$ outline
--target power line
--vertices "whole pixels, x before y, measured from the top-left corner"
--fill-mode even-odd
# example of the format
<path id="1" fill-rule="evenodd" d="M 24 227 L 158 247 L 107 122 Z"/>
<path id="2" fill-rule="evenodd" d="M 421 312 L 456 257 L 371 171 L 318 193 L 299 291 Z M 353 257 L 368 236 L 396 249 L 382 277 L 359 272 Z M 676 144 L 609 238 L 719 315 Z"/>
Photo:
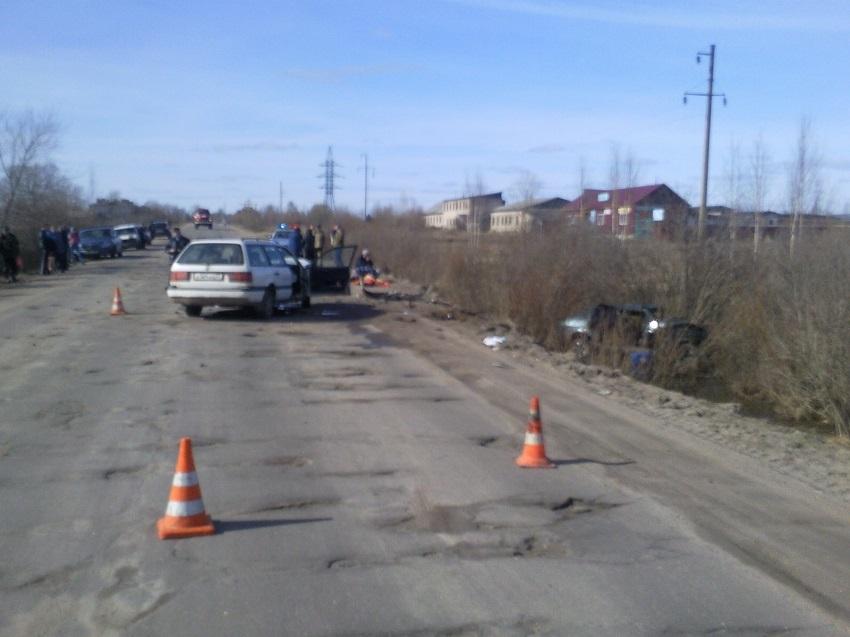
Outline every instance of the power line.
<path id="1" fill-rule="evenodd" d="M 714 97 L 723 97 L 724 107 L 726 103 L 725 93 L 713 93 L 715 53 L 716 47 L 712 43 L 709 52 L 698 52 L 696 57 L 697 63 L 701 63 L 701 56 L 709 56 L 709 66 L 708 89 L 707 93 L 685 92 L 682 100 L 687 105 L 687 96 L 702 96 L 707 98 L 706 122 L 705 129 L 702 182 L 697 234 L 699 240 L 703 239 L 705 228 L 707 201 L 710 143 L 710 137 L 712 114 L 712 106 Z"/>
<path id="2" fill-rule="evenodd" d="M 368 219 L 368 187 L 369 171 L 368 154 L 361 154 L 364 159 L 364 165 L 362 169 L 358 169 L 364 171 L 364 220 Z M 372 177 L 374 177 L 375 171 L 374 166 L 372 169 Z"/>

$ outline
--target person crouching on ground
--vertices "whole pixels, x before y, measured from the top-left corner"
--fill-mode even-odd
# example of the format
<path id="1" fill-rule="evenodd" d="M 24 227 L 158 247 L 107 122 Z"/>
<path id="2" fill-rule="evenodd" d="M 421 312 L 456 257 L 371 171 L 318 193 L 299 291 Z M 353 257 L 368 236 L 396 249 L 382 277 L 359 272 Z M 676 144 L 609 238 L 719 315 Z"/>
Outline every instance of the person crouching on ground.
<path id="1" fill-rule="evenodd" d="M 361 279 L 368 275 L 377 278 L 380 274 L 378 269 L 376 268 L 372 259 L 370 251 L 367 249 L 363 249 L 357 261 L 355 268 L 357 274 Z"/>

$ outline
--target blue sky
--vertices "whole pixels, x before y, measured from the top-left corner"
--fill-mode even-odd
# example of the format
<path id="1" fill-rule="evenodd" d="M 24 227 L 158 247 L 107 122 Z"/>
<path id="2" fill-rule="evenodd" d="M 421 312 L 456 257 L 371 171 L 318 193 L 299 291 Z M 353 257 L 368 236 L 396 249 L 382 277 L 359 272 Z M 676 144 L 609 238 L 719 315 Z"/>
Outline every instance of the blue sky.
<path id="1" fill-rule="evenodd" d="M 585 163 L 587 186 L 605 187 L 613 144 L 638 158 L 640 183 L 665 182 L 694 203 L 698 203 L 705 102 L 697 97 L 682 105 L 683 91 L 706 91 L 707 64 L 696 65 L 695 53 L 717 44 L 716 90 L 727 93 L 729 106 L 715 105 L 710 203 L 722 203 L 727 193 L 724 176 L 731 144 L 739 144 L 743 163 L 760 134 L 771 157 L 770 203 L 781 210 L 786 193 L 785 172 L 801 117 L 808 116 L 823 160 L 823 177 L 832 208 L 846 212 L 850 198 L 850 96 L 846 80 L 850 49 L 850 2 L 841 0 L 783 1 L 496 0 L 235 2 L 142 0 L 123 2 L 5 0 L 0 25 L 0 110 L 31 108 L 53 112 L 64 128 L 55 161 L 87 194 L 92 173 L 98 197 L 115 190 L 128 198 L 236 210 L 245 202 L 278 204 L 278 183 L 283 182 L 284 198 L 304 207 L 321 200 L 320 165 L 330 144 L 341 167 L 336 203 L 363 210 L 363 153 L 375 170 L 370 182 L 370 203 L 396 204 L 410 200 L 426 208 L 444 198 L 462 195 L 467 183 L 480 177 L 489 189 L 513 198 L 518 178 L 527 170 L 541 180 L 543 196 L 577 196 L 580 164 Z"/>

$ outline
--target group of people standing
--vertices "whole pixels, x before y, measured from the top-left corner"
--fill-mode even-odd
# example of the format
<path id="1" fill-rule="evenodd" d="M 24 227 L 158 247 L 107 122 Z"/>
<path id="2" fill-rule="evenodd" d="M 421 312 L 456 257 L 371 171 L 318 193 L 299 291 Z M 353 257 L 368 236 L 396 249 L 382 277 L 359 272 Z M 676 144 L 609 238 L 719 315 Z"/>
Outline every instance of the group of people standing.
<path id="1" fill-rule="evenodd" d="M 302 236 L 300 225 L 292 225 L 291 231 L 287 239 L 287 247 L 292 254 L 306 259 L 312 262 L 320 261 L 325 251 L 325 235 L 320 224 L 308 226 L 306 233 Z M 330 246 L 336 267 L 344 267 L 342 250 L 337 249 L 345 246 L 345 237 L 343 228 L 337 224 L 332 227 L 329 239 Z M 359 277 L 367 276 L 378 277 L 380 272 L 375 266 L 369 250 L 363 249 L 354 267 L 354 273 Z"/>
<path id="2" fill-rule="evenodd" d="M 301 227 L 297 224 L 292 226 L 292 231 L 287 238 L 287 247 L 292 254 L 314 262 L 321 260 L 325 250 L 326 238 L 321 224 L 309 225 L 302 237 Z M 344 232 L 341 226 L 334 225 L 330 234 L 330 249 L 344 247 Z M 341 265 L 341 255 L 338 250 L 334 256 Z"/>
<path id="3" fill-rule="evenodd" d="M 58 271 L 62 273 L 67 271 L 72 260 L 83 265 L 84 261 L 81 249 L 79 232 L 74 227 L 64 226 L 60 228 L 42 226 L 39 235 L 39 244 L 41 251 L 40 273 L 45 276 Z"/>
<path id="4" fill-rule="evenodd" d="M 13 234 L 10 228 L 7 226 L 0 231 L 0 258 L 2 262 L 3 271 L 9 283 L 16 283 L 18 274 L 21 268 L 20 253 L 20 245 L 16 235 Z"/>

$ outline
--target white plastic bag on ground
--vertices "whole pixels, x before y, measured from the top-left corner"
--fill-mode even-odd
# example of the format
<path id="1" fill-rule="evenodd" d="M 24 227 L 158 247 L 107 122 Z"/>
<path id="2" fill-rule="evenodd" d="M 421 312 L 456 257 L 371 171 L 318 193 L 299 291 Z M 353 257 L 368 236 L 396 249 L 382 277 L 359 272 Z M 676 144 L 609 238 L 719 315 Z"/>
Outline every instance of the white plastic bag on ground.
<path id="1" fill-rule="evenodd" d="M 500 346 L 504 345 L 507 339 L 503 336 L 488 336 L 483 339 L 483 344 L 494 349 L 498 349 Z"/>

